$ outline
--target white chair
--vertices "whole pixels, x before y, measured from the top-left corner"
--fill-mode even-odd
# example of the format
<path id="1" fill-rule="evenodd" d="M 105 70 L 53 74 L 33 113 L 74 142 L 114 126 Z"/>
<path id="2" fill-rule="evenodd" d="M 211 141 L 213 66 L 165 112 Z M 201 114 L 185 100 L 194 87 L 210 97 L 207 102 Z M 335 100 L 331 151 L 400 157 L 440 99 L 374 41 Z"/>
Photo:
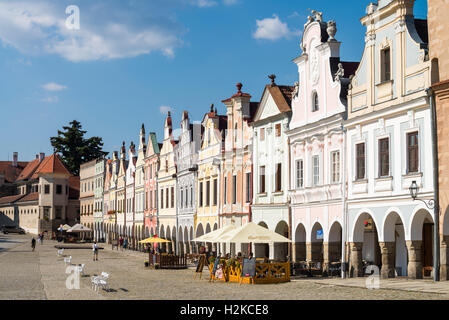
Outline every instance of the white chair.
<path id="1" fill-rule="evenodd" d="M 57 252 L 57 254 L 58 256 L 62 256 L 64 252 L 64 249 L 59 249 Z"/>
<path id="2" fill-rule="evenodd" d="M 64 257 L 64 262 L 66 266 L 68 264 L 71 265 L 71 262 L 72 256 L 70 256 L 65 258 Z"/>
<path id="3" fill-rule="evenodd" d="M 105 272 L 102 272 L 100 277 L 99 278 L 99 285 L 105 290 L 109 291 L 109 284 L 108 282 L 109 278 L 109 274 Z"/>
<path id="4" fill-rule="evenodd" d="M 98 291 L 98 287 L 100 286 L 100 277 L 98 276 L 92 276 L 91 279 L 91 286 L 93 290 Z"/>

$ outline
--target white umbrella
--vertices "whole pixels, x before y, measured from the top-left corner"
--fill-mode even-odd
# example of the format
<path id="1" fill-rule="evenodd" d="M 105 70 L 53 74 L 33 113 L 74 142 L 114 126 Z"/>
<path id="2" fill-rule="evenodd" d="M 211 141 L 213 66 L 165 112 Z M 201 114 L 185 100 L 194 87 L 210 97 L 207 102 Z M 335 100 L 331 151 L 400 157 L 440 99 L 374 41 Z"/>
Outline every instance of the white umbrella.
<path id="1" fill-rule="evenodd" d="M 192 240 L 192 241 L 197 242 L 218 242 L 215 239 L 229 232 L 237 229 L 238 228 L 234 225 L 227 225 L 223 227 L 201 236 Z"/>
<path id="2" fill-rule="evenodd" d="M 288 242 L 292 242 L 292 241 L 279 234 L 275 232 L 265 228 L 258 225 L 253 222 L 251 222 L 234 230 L 224 234 L 214 240 L 214 242 L 221 242 L 244 243 L 259 243 Z"/>
<path id="3" fill-rule="evenodd" d="M 90 232 L 93 231 L 89 228 L 81 224 L 77 224 L 66 231 L 68 232 Z"/>

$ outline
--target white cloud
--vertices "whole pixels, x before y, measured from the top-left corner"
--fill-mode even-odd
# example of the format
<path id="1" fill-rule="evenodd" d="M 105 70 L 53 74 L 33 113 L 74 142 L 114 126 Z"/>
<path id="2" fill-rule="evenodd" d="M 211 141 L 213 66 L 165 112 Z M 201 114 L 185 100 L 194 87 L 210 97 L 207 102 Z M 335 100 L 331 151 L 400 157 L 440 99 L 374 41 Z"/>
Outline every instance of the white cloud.
<path id="1" fill-rule="evenodd" d="M 159 109 L 160 113 L 164 115 L 167 115 L 169 111 L 170 112 L 173 113 L 173 108 L 168 106 L 160 106 Z"/>
<path id="2" fill-rule="evenodd" d="M 276 14 L 271 18 L 266 18 L 262 20 L 256 20 L 257 30 L 253 34 L 254 39 L 263 39 L 270 40 L 274 41 L 283 38 L 289 38 L 292 36 L 301 34 L 297 31 L 291 31 L 288 27 L 287 23 L 282 22 Z"/>
<path id="3" fill-rule="evenodd" d="M 61 91 L 67 89 L 67 86 L 62 85 L 52 82 L 53 83 L 49 83 L 42 85 L 42 88 L 47 91 Z"/>
<path id="4" fill-rule="evenodd" d="M 23 0 L 21 1 L 0 1 L 0 40 L 5 44 L 13 47 L 25 54 L 55 54 L 73 62 L 104 60 L 133 57 L 158 51 L 167 56 L 173 57 L 175 49 L 183 44 L 180 36 L 184 31 L 182 27 L 172 19 L 171 8 L 164 8 L 162 0 L 138 3 L 113 0 L 98 0 L 94 2 L 87 0 L 79 0 L 81 30 L 68 30 L 65 23 L 68 16 L 65 12 L 66 5 L 70 4 L 68 0 L 62 0 L 57 2 L 48 0 Z"/>
<path id="5" fill-rule="evenodd" d="M 201 8 L 210 7 L 217 5 L 217 2 L 212 0 L 190 0 L 191 4 L 197 6 Z"/>

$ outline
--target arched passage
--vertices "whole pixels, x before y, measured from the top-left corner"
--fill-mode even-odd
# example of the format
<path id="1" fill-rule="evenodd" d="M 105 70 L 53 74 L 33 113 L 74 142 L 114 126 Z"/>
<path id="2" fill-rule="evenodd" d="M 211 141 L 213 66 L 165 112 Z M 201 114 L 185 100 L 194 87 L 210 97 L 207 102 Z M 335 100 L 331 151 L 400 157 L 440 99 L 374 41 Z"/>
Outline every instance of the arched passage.
<path id="1" fill-rule="evenodd" d="M 411 240 L 407 243 L 409 257 L 408 270 L 408 275 L 410 278 L 419 279 L 423 277 L 430 277 L 433 269 L 433 231 L 434 233 L 433 224 L 434 226 L 432 215 L 425 209 L 419 209 L 413 216 L 410 229 L 410 236 Z"/>
<path id="2" fill-rule="evenodd" d="M 296 228 L 295 233 L 295 245 L 294 249 L 295 257 L 295 261 L 300 262 L 302 261 L 306 261 L 306 230 L 303 224 L 300 223 Z"/>
<path id="3" fill-rule="evenodd" d="M 182 227 L 180 225 L 179 229 L 178 234 L 177 240 L 178 238 L 179 246 L 179 250 L 178 254 L 184 254 L 185 252 L 184 246 L 185 244 L 184 240 Z"/>
<path id="4" fill-rule="evenodd" d="M 159 231 L 160 235 L 160 238 L 166 239 L 165 229 L 163 225 L 161 225 L 160 228 L 160 233 Z M 161 243 L 160 245 L 159 243 L 161 251 L 162 253 L 166 252 L 167 248 L 167 243 Z"/>
<path id="5" fill-rule="evenodd" d="M 204 233 L 203 225 L 201 223 L 199 224 L 198 225 L 196 231 L 196 237 L 194 238 L 197 238 L 205 234 Z M 197 253 L 201 253 L 200 248 L 204 243 L 199 242 L 195 242 L 196 246 Z"/>
<path id="6" fill-rule="evenodd" d="M 407 276 L 408 256 L 405 235 L 405 229 L 400 215 L 395 211 L 391 211 L 387 216 L 385 220 L 383 230 L 384 242 L 381 243 L 382 265 L 381 276 L 384 278 L 389 278 L 397 276 Z"/>
<path id="7" fill-rule="evenodd" d="M 350 275 L 355 276 L 364 276 L 364 266 L 371 265 L 376 265 L 380 271 L 382 266 L 381 259 L 381 253 L 379 243 L 379 239 L 376 224 L 372 216 L 369 213 L 365 212 L 359 215 L 354 225 L 353 234 L 353 241 L 350 248 L 351 252 L 350 261 Z"/>
<path id="8" fill-rule="evenodd" d="M 316 222 L 313 226 L 311 232 L 311 243 L 309 244 L 310 248 L 308 251 L 308 255 L 307 260 L 314 262 L 318 262 L 323 263 L 324 259 L 323 245 L 324 239 L 324 231 L 320 223 Z"/>
<path id="9" fill-rule="evenodd" d="M 254 251 L 255 249 L 254 256 L 257 258 L 264 258 L 268 259 L 269 257 L 269 245 L 267 244 L 259 243 L 255 243 L 254 246 Z M 267 229 L 268 229 L 268 227 L 266 223 L 262 221 L 257 224 Z"/>
<path id="10" fill-rule="evenodd" d="M 327 246 L 327 248 L 324 248 L 325 258 L 326 262 L 330 263 L 337 262 L 341 261 L 342 235 L 342 228 L 339 222 L 335 221 L 332 225 L 329 231 L 329 236 Z"/>
<path id="11" fill-rule="evenodd" d="M 280 261 L 284 262 L 288 260 L 287 258 L 288 252 L 288 243 L 275 243 L 274 246 L 274 259 Z M 288 224 L 284 221 L 280 221 L 277 225 L 275 229 L 275 232 L 287 238 L 288 238 Z"/>

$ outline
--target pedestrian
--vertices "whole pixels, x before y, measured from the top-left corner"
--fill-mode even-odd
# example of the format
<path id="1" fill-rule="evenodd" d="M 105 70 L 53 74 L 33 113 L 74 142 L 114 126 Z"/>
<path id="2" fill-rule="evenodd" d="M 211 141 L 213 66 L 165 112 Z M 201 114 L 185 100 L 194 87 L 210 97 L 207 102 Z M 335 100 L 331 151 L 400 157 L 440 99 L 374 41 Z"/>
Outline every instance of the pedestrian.
<path id="1" fill-rule="evenodd" d="M 122 236 L 120 236 L 119 240 L 120 250 L 123 251 L 124 240 Z"/>
<path id="2" fill-rule="evenodd" d="M 37 237 L 37 242 L 40 244 L 41 237 L 39 233 Z"/>
<path id="3" fill-rule="evenodd" d="M 123 242 L 123 247 L 126 251 L 128 243 L 128 239 L 126 237 Z"/>
<path id="4" fill-rule="evenodd" d="M 33 237 L 31 241 L 32 252 L 33 251 L 35 250 L 36 242 L 35 238 Z"/>
<path id="5" fill-rule="evenodd" d="M 98 246 L 96 242 L 95 240 L 92 246 L 93 252 L 93 261 L 98 261 Z"/>
<path id="6" fill-rule="evenodd" d="M 40 242 L 42 246 L 43 244 L 44 236 L 44 232 L 43 231 L 40 238 Z"/>

